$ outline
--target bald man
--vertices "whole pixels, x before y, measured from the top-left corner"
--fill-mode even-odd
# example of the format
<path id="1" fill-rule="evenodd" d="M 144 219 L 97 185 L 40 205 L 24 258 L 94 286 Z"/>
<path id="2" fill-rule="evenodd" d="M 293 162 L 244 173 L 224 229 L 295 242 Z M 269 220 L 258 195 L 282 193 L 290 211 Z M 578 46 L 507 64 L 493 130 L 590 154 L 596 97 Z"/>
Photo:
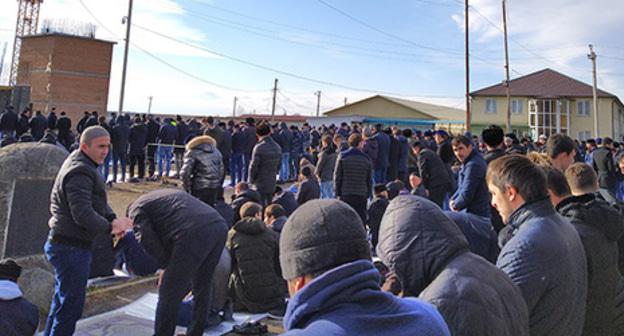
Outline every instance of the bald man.
<path id="1" fill-rule="evenodd" d="M 55 270 L 55 291 L 50 308 L 44 335 L 73 335 L 75 328 L 75 324 L 81 317 L 85 299 L 85 290 L 90 271 L 92 255 L 92 243 L 96 236 L 103 234 L 114 235 L 120 237 L 133 226 L 129 218 L 117 218 L 108 204 L 104 181 L 97 168 L 104 162 L 110 147 L 110 136 L 106 129 L 99 126 L 91 126 L 84 130 L 80 139 L 80 148 L 69 155 L 59 171 L 52 189 L 50 211 L 52 215 L 49 221 L 50 233 L 44 248 L 46 256 Z"/>

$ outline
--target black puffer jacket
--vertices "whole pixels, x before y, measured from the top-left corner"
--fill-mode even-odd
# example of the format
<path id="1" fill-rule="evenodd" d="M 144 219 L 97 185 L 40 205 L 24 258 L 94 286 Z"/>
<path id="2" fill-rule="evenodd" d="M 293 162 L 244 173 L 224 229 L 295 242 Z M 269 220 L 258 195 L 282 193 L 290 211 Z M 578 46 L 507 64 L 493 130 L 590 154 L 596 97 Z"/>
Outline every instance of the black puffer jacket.
<path id="1" fill-rule="evenodd" d="M 232 225 L 237 222 L 241 219 L 239 213 L 241 208 L 245 203 L 250 202 L 261 203 L 261 198 L 260 194 L 256 191 L 251 189 L 242 192 L 232 201 L 231 206 L 234 212 L 233 217 L 233 222 L 229 225 Z"/>
<path id="2" fill-rule="evenodd" d="M 528 311 L 520 291 L 503 272 L 484 259 L 470 252 L 465 238 L 459 229 L 434 203 L 418 196 L 406 195 L 395 198 L 387 208 L 381 224 L 377 254 L 390 269 L 395 272 L 401 282 L 405 295 L 419 297 L 436 305 L 448 325 L 452 335 L 498 336 L 507 335 L 529 335 Z"/>
<path id="3" fill-rule="evenodd" d="M 60 235 L 73 241 L 88 249 L 96 236 L 100 234 L 111 234 L 111 223 L 116 217 L 107 202 L 105 184 L 101 175 L 97 169 L 98 165 L 78 149 L 68 156 L 59 171 L 52 189 L 50 209 L 52 216 L 49 221 L 50 231 L 51 236 Z"/>
<path id="4" fill-rule="evenodd" d="M 258 142 L 254 148 L 251 159 L 249 171 L 249 179 L 251 183 L 255 185 L 258 192 L 262 194 L 271 194 L 275 191 L 276 181 L 276 176 L 280 168 L 281 156 L 281 148 L 269 135 Z"/>
<path id="5" fill-rule="evenodd" d="M 250 313 L 262 313 L 284 305 L 284 292 L 285 286 L 284 281 L 281 277 L 281 271 L 279 267 L 278 234 L 269 228 L 260 220 L 253 217 L 246 217 L 237 222 L 229 232 L 226 245 L 232 257 L 232 273 L 229 288 L 233 290 L 236 303 L 243 305 Z"/>
<path id="6" fill-rule="evenodd" d="M 335 193 L 337 197 L 348 196 L 358 196 L 369 197 L 372 193 L 372 164 L 367 155 L 355 147 L 352 147 L 338 155 L 337 161 L 334 173 L 334 183 Z"/>
<path id="7" fill-rule="evenodd" d="M 616 287 L 620 277 L 618 269 L 618 248 L 617 241 L 622 235 L 624 231 L 624 217 L 605 201 L 598 199 L 591 194 L 580 196 L 574 196 L 563 200 L 557 207 L 557 211 L 563 216 L 569 219 L 578 232 L 584 247 L 587 259 L 588 287 L 585 320 L 583 331 L 583 336 L 594 335 L 613 335 L 615 331 L 614 321 L 616 316 L 615 307 Z"/>
<path id="8" fill-rule="evenodd" d="M 221 154 L 217 148 L 214 140 L 209 136 L 199 136 L 190 141 L 186 146 L 186 150 L 184 154 L 183 164 L 180 174 L 185 190 L 189 191 L 206 189 L 210 188 L 215 189 L 220 187 L 222 178 L 224 173 L 224 168 Z"/>

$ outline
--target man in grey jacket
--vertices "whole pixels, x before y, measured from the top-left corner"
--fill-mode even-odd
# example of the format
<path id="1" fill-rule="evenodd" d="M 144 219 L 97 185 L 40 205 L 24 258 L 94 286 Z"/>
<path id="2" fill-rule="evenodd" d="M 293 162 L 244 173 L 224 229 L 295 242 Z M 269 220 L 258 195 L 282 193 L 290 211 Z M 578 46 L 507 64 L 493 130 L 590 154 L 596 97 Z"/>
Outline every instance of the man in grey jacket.
<path id="1" fill-rule="evenodd" d="M 263 206 L 266 206 L 271 203 L 272 195 L 275 190 L 276 182 L 276 176 L 280 168 L 281 152 L 281 147 L 270 137 L 271 129 L 267 123 L 262 123 L 256 127 L 256 132 L 259 139 L 253 150 L 249 171 L 249 181 L 256 186 L 256 190 L 260 193 Z"/>
<path id="2" fill-rule="evenodd" d="M 585 314 L 587 290 L 587 270 L 586 257 L 582 243 L 577 232 L 570 222 L 557 214 L 549 199 L 545 172 L 524 156 L 515 154 L 505 156 L 491 162 L 488 170 L 486 180 L 492 196 L 492 205 L 496 207 L 507 227 L 501 231 L 502 249 L 496 264 L 498 268 L 504 271 L 521 290 L 529 311 L 530 335 L 573 336 L 582 334 Z"/>
<path id="3" fill-rule="evenodd" d="M 52 189 L 50 211 L 52 215 L 49 221 L 50 231 L 48 240 L 45 245 L 45 254 L 55 270 L 55 291 L 51 305 L 44 335 L 70 335 L 74 332 L 75 324 L 81 316 L 84 304 L 86 284 L 90 273 L 92 254 L 92 244 L 96 236 L 105 234 L 120 236 L 133 226 L 129 218 L 117 218 L 107 202 L 104 180 L 97 169 L 104 161 L 110 149 L 110 134 L 101 126 L 91 126 L 83 131 L 80 141 L 80 149 L 71 153 L 62 165 Z"/>

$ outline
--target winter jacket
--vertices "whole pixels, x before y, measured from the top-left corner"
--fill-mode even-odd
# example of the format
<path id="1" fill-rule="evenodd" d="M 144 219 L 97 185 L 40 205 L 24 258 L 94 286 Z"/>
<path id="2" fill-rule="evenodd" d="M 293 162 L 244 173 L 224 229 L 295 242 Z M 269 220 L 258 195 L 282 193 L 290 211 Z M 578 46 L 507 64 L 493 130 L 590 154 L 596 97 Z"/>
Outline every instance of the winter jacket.
<path id="1" fill-rule="evenodd" d="M 433 202 L 419 196 L 405 195 L 394 199 L 387 208 L 381 224 L 377 253 L 386 266 L 397 275 L 403 287 L 404 295 L 417 296 L 435 305 L 443 316 L 448 325 L 452 335 L 499 336 L 529 335 L 528 311 L 520 291 L 505 274 L 488 261 L 470 252 L 465 238 L 458 228 Z"/>
<path id="2" fill-rule="evenodd" d="M 57 122 L 58 120 L 56 115 L 54 112 L 50 112 L 47 117 L 47 122 L 48 128 L 52 129 L 56 129 L 57 127 Z"/>
<path id="3" fill-rule="evenodd" d="M 592 163 L 593 167 L 596 172 L 598 176 L 598 180 L 600 188 L 606 189 L 613 192 L 615 195 L 616 185 L 616 168 L 611 151 L 607 148 L 601 147 L 592 152 L 593 159 Z"/>
<path id="4" fill-rule="evenodd" d="M 36 114 L 30 121 L 29 125 L 33 138 L 38 141 L 39 140 L 43 137 L 45 130 L 47 127 L 47 118 L 40 114 Z"/>
<path id="5" fill-rule="evenodd" d="M 175 143 L 178 135 L 176 127 L 171 124 L 171 119 L 166 119 L 160 128 L 158 135 L 158 143 L 163 144 L 167 144 L 171 145 Z"/>
<path id="6" fill-rule="evenodd" d="M 128 215 L 134 222 L 134 233 L 137 240 L 146 252 L 158 261 L 160 268 L 166 268 L 176 240 L 185 232 L 203 226 L 214 227 L 216 232 L 226 231 L 227 227 L 223 219 L 216 210 L 186 192 L 173 189 L 159 189 L 141 196 L 128 207 Z M 215 239 L 221 239 L 215 235 Z"/>
<path id="7" fill-rule="evenodd" d="M 14 132 L 17 128 L 18 121 L 18 117 L 16 113 L 10 110 L 8 110 L 1 114 L 0 115 L 0 132 Z"/>
<path id="8" fill-rule="evenodd" d="M 295 196 L 292 192 L 288 191 L 283 191 L 282 193 L 274 197 L 272 204 L 280 204 L 285 211 L 287 216 L 289 216 L 297 209 L 299 205 L 296 200 Z"/>
<path id="9" fill-rule="evenodd" d="M 224 159 L 224 160 L 228 160 L 231 158 L 232 148 L 232 135 L 229 129 L 223 129 L 222 132 L 222 139 L 221 146 L 217 146 L 220 151 L 221 152 Z"/>
<path id="10" fill-rule="evenodd" d="M 119 118 L 119 119 L 112 128 L 111 140 L 113 147 L 113 151 L 120 153 L 127 153 L 128 151 L 129 140 L 130 128 L 124 118 Z"/>
<path id="11" fill-rule="evenodd" d="M 375 197 L 369 206 L 367 211 L 368 217 L 368 226 L 370 231 L 371 237 L 371 243 L 374 250 L 378 242 L 379 230 L 384 213 L 389 204 L 389 200 L 384 197 Z"/>
<path id="12" fill-rule="evenodd" d="M 279 264 L 278 235 L 265 225 L 263 221 L 252 217 L 245 217 L 236 223 L 229 232 L 226 245 L 232 257 L 232 272 L 229 284 L 230 289 L 234 292 L 233 296 L 237 304 L 241 304 L 247 310 L 252 313 L 260 313 L 284 306 L 285 283 L 281 276 L 281 272 Z"/>
<path id="13" fill-rule="evenodd" d="M 227 225 L 230 226 L 237 222 L 241 219 L 239 214 L 240 210 L 245 203 L 249 202 L 253 202 L 261 204 L 261 198 L 260 194 L 256 191 L 251 189 L 242 192 L 232 201 L 231 206 L 234 213 L 233 216 L 233 222 Z"/>
<path id="14" fill-rule="evenodd" d="M 494 160 L 503 156 L 507 153 L 501 148 L 496 148 L 494 149 L 486 152 L 483 156 L 483 157 L 487 164 L 488 164 Z"/>
<path id="15" fill-rule="evenodd" d="M 529 311 L 530 335 L 573 336 L 582 334 L 585 313 L 587 290 L 587 269 L 584 248 L 577 232 L 568 220 L 557 214 L 553 208 L 549 199 L 545 198 L 525 204 L 511 214 L 507 225 L 510 229 L 507 237 L 502 240 L 503 246 L 497 262 L 497 267 L 504 271 L 521 290 Z"/>
<path id="16" fill-rule="evenodd" d="M 232 152 L 237 154 L 241 154 L 245 153 L 246 150 L 245 135 L 243 131 L 235 131 L 232 136 Z"/>
<path id="17" fill-rule="evenodd" d="M 395 181 L 398 177 L 399 162 L 401 154 L 401 145 L 399 141 L 393 136 L 389 136 L 390 141 L 389 158 L 389 162 L 387 174 L 387 181 Z"/>
<path id="18" fill-rule="evenodd" d="M 452 183 L 451 178 L 446 167 L 438 155 L 430 149 L 424 148 L 419 152 L 417 159 L 417 163 L 422 181 L 422 185 L 427 189 L 433 189 L 438 187 L 447 186 L 450 191 Z"/>
<path id="19" fill-rule="evenodd" d="M 278 238 L 288 218 L 285 216 L 281 216 L 277 218 L 276 218 L 272 224 L 270 226 L 271 229 L 278 234 Z"/>
<path id="20" fill-rule="evenodd" d="M 399 142 L 400 146 L 399 154 L 398 167 L 398 173 L 401 174 L 406 174 L 408 170 L 408 154 L 410 151 L 408 143 L 408 141 L 404 136 L 400 135 L 396 137 Z"/>
<path id="21" fill-rule="evenodd" d="M 143 122 L 139 122 L 132 125 L 130 129 L 129 136 L 129 155 L 133 156 L 145 154 L 145 147 L 147 142 L 148 128 Z"/>
<path id="22" fill-rule="evenodd" d="M 182 120 L 176 122 L 176 126 L 177 136 L 175 143 L 176 145 L 180 146 L 184 146 L 189 135 L 189 128 L 187 124 Z M 174 151 L 178 153 L 182 152 L 182 153 L 186 150 L 183 148 L 176 147 Z"/>
<path id="23" fill-rule="evenodd" d="M 199 136 L 190 141 L 186 146 L 186 150 L 184 154 L 182 167 L 180 173 L 180 177 L 183 182 L 184 189 L 188 191 L 207 189 L 218 189 L 221 185 L 221 180 L 224 174 L 224 168 L 221 154 L 216 147 L 215 140 L 208 136 Z"/>
<path id="24" fill-rule="evenodd" d="M 286 124 L 282 122 L 281 124 L 280 122 L 280 129 L 276 136 L 277 140 L 276 141 L 281 148 L 281 153 L 290 153 L 293 140 L 293 134 L 288 128 Z"/>
<path id="25" fill-rule="evenodd" d="M 361 151 L 354 147 L 352 147 L 347 150 L 339 154 L 334 172 L 334 185 L 336 197 L 349 196 L 358 196 L 367 197 L 372 195 L 372 165 L 368 157 Z"/>
<path id="26" fill-rule="evenodd" d="M 319 156 L 318 161 L 316 165 L 315 171 L 315 175 L 319 178 L 321 182 L 333 181 L 333 175 L 336 164 L 337 156 L 332 145 L 328 148 L 323 149 Z"/>
<path id="27" fill-rule="evenodd" d="M 338 336 L 357 335 L 362 336 L 375 335 L 418 335 L 437 336 L 450 335 L 447 327 L 439 312 L 431 305 L 420 300 L 412 298 L 398 298 L 389 293 L 382 292 L 379 287 L 380 274 L 369 260 L 357 260 L 339 266 L 324 273 L 309 283 L 294 295 L 289 302 L 284 319 L 285 335 L 327 335 Z"/>
<path id="28" fill-rule="evenodd" d="M 437 149 L 437 153 L 445 165 L 451 166 L 454 162 L 456 158 L 455 156 L 452 148 L 450 139 L 447 139 L 438 145 Z"/>
<path id="29" fill-rule="evenodd" d="M 255 126 L 251 125 L 243 127 L 243 132 L 245 136 L 245 154 L 250 155 L 252 154 L 254 148 L 257 143 L 256 130 Z"/>
<path id="30" fill-rule="evenodd" d="M 89 114 L 85 114 L 79 121 L 76 127 L 76 129 L 78 133 L 82 133 L 86 127 L 86 125 L 85 127 L 87 121 L 90 117 L 90 115 Z M 22 116 L 24 116 L 23 114 Z"/>
<path id="31" fill-rule="evenodd" d="M 617 283 L 621 276 L 618 270 L 618 250 L 617 241 L 622 235 L 624 231 L 624 217 L 606 202 L 597 198 L 591 194 L 580 196 L 573 196 L 565 199 L 558 204 L 556 208 L 559 213 L 570 221 L 576 229 L 582 241 L 587 259 L 588 287 L 586 308 L 583 335 L 613 335 L 615 331 L 614 321 L 616 316 L 615 309 L 615 302 Z"/>
<path id="32" fill-rule="evenodd" d="M 253 150 L 249 170 L 249 181 L 256 186 L 257 191 L 262 194 L 271 194 L 275 191 L 276 181 L 276 176 L 279 170 L 281 161 L 281 149 L 277 143 L 269 136 L 265 137 L 257 143 Z"/>
<path id="33" fill-rule="evenodd" d="M 99 116 L 91 114 L 86 120 L 84 126 L 85 129 L 91 126 L 99 125 L 98 124 L 98 117 Z"/>
<path id="34" fill-rule="evenodd" d="M 56 125 L 60 136 L 64 135 L 65 134 L 69 134 L 72 124 L 71 120 L 67 116 L 61 115 L 61 117 L 57 120 L 57 124 Z"/>
<path id="35" fill-rule="evenodd" d="M 379 154 L 379 146 L 377 140 L 374 138 L 370 138 L 365 140 L 362 142 L 362 152 L 367 155 L 370 160 L 372 164 L 376 162 Z"/>
<path id="36" fill-rule="evenodd" d="M 298 157 L 298 155 L 300 155 L 304 152 L 303 141 L 303 137 L 301 132 L 296 130 L 295 131 L 291 131 L 292 133 L 292 139 L 291 146 L 290 150 L 291 156 Z"/>
<path id="37" fill-rule="evenodd" d="M 302 205 L 308 201 L 311 200 L 320 198 L 320 188 L 318 180 L 313 176 L 309 178 L 304 179 L 300 184 L 296 196 L 297 204 Z"/>
<path id="38" fill-rule="evenodd" d="M 67 157 L 59 171 L 52 189 L 50 209 L 51 215 L 49 223 L 51 237 L 60 236 L 72 242 L 77 247 L 89 249 L 96 236 L 102 234 L 111 234 L 111 222 L 117 217 L 108 204 L 104 180 L 98 170 L 98 165 L 80 150 L 76 150 Z"/>
<path id="39" fill-rule="evenodd" d="M 310 134 L 311 136 L 311 141 L 310 146 L 314 148 L 318 148 L 320 144 L 321 136 L 318 131 L 314 129 Z"/>
<path id="40" fill-rule="evenodd" d="M 146 138 L 147 143 L 157 143 L 158 136 L 160 129 L 161 125 L 153 119 L 149 119 L 146 126 L 147 126 L 148 131 L 147 132 L 147 140 Z"/>
<path id="41" fill-rule="evenodd" d="M 16 132 L 16 136 L 18 137 L 23 134 L 29 131 L 29 120 L 26 114 L 22 113 L 19 118 L 17 123 Z"/>
<path id="42" fill-rule="evenodd" d="M 38 327 L 39 317 L 39 310 L 35 305 L 23 298 L 23 294 L 15 282 L 8 280 L 0 280 L 0 330 L 2 330 L 2 335 L 9 336 L 28 336 L 35 335 Z"/>
<path id="43" fill-rule="evenodd" d="M 451 199 L 456 210 L 462 210 L 480 216 L 489 218 L 491 214 L 490 205 L 490 194 L 485 180 L 487 165 L 485 161 L 479 153 L 474 149 L 463 163 L 460 170 L 457 185 L 457 189 Z"/>
<path id="44" fill-rule="evenodd" d="M 216 203 L 215 201 L 214 209 L 221 215 L 229 229 L 233 224 L 234 213 L 230 205 L 229 205 L 222 199 L 217 199 Z"/>
<path id="45" fill-rule="evenodd" d="M 377 159 L 374 163 L 374 169 L 376 170 L 380 169 L 387 168 L 389 164 L 390 141 L 390 137 L 386 134 L 382 132 L 377 132 L 373 138 L 377 140 L 378 146 L 378 155 Z"/>

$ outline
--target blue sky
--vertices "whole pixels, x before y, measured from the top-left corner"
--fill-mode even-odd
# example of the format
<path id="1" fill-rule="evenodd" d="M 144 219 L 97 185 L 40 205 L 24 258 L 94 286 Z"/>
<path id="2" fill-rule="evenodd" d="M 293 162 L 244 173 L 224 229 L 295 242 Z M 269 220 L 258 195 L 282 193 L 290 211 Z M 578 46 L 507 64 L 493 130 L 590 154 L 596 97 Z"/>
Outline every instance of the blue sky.
<path id="1" fill-rule="evenodd" d="M 464 81 L 463 48 L 463 6 L 460 0 L 398 0 L 392 1 L 350 0 L 135 0 L 134 25 L 132 33 L 126 97 L 126 111 L 146 111 L 149 95 L 154 97 L 153 112 L 223 115 L 231 115 L 233 96 L 240 97 L 238 113 L 269 113 L 273 79 L 279 77 L 278 114 L 313 114 L 316 102 L 315 91 L 322 90 L 322 111 L 341 105 L 344 98 L 353 101 L 372 95 L 374 90 L 398 96 L 456 107 L 463 107 Z M 589 83 L 591 79 L 591 64 L 586 56 L 588 43 L 595 43 L 599 57 L 599 86 L 624 98 L 624 44 L 619 37 L 624 33 L 624 4 L 617 0 L 574 1 L 564 0 L 509 0 L 510 59 L 514 77 L 549 67 Z M 127 10 L 127 0 L 57 0 L 43 2 L 42 19 L 62 18 L 98 24 L 97 38 L 116 40 L 109 98 L 109 110 L 117 110 L 125 25 L 120 23 Z M 476 89 L 499 82 L 504 79 L 500 0 L 471 0 L 471 87 Z M 0 13 L 0 48 L 5 41 L 12 45 L 11 31 L 15 22 L 16 2 L 6 0 L 3 5 L 9 9 Z M 323 84 L 295 78 L 235 61 L 231 58 L 308 78 L 327 82 Z M 144 29 L 145 28 L 183 42 L 179 43 Z M 162 63 L 166 62 L 188 74 L 175 70 Z M 160 59 L 147 55 L 144 50 Z"/>

